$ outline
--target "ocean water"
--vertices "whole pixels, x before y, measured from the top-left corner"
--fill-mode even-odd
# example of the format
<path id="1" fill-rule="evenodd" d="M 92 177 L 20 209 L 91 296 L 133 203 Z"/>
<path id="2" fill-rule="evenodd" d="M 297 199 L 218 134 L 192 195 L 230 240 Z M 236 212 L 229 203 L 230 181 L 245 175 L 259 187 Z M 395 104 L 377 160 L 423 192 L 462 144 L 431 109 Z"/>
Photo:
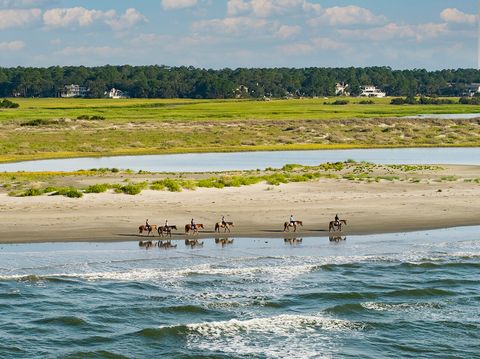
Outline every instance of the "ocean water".
<path id="1" fill-rule="evenodd" d="M 166 250 L 155 247 L 147 250 L 134 242 L 110 243 L 58 243 L 11 245 L 0 245 L 0 358 L 145 358 L 154 357 L 177 358 L 479 358 L 480 352 L 480 226 L 422 232 L 344 237 L 335 242 L 325 238 L 305 238 L 301 240 L 234 238 L 233 243 L 222 246 L 213 239 L 206 239 L 202 246 L 192 248 L 179 241 L 176 248 Z"/>

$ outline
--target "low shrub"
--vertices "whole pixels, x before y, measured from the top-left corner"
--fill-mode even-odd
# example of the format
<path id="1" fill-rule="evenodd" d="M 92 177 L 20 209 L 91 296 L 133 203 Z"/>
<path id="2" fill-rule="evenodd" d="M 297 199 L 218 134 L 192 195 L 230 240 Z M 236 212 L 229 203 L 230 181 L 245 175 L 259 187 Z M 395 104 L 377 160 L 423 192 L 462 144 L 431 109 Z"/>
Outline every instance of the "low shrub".
<path id="1" fill-rule="evenodd" d="M 103 193 L 107 191 L 110 187 L 108 184 L 96 184 L 88 187 L 83 191 L 86 193 Z"/>
<path id="2" fill-rule="evenodd" d="M 20 197 L 39 196 L 43 194 L 44 192 L 41 190 L 37 188 L 31 188 L 29 189 L 28 189 L 19 195 L 19 197 Z"/>
<path id="3" fill-rule="evenodd" d="M 127 194 L 131 195 L 135 195 L 139 194 L 147 187 L 147 183 L 143 182 L 139 183 L 132 183 L 122 186 L 117 187 L 115 190 L 118 194 L 118 192 Z"/>
<path id="4" fill-rule="evenodd" d="M 2 99 L 4 100 L 0 102 L 0 108 L 15 109 L 19 107 L 19 104 L 17 103 L 15 103 L 7 99 Z"/>

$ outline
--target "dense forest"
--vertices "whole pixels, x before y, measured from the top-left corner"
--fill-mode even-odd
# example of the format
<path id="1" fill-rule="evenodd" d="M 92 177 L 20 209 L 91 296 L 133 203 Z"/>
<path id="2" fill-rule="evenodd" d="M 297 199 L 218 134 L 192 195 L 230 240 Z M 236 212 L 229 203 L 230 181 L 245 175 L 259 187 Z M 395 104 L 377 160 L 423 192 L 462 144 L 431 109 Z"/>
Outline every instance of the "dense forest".
<path id="1" fill-rule="evenodd" d="M 140 98 L 225 98 L 244 97 L 261 98 L 265 96 L 273 97 L 294 96 L 335 96 L 335 83 L 344 82 L 350 85 L 349 90 L 352 95 L 359 95 L 361 85 L 374 85 L 382 89 L 390 96 L 461 96 L 465 91 L 466 85 L 480 81 L 480 71 L 471 69 L 428 71 L 423 69 L 405 70 L 394 70 L 388 67 L 350 68 L 305 68 L 301 69 L 283 68 L 248 68 L 214 70 L 189 67 L 148 66 L 108 66 L 86 67 L 82 66 L 72 67 L 26 68 L 22 67 L 10 68 L 0 68 L 0 97 L 20 96 L 27 97 L 56 97 L 66 84 L 76 84 L 88 87 L 90 98 L 103 97 L 106 90 L 114 87 L 128 92 L 131 97 Z"/>

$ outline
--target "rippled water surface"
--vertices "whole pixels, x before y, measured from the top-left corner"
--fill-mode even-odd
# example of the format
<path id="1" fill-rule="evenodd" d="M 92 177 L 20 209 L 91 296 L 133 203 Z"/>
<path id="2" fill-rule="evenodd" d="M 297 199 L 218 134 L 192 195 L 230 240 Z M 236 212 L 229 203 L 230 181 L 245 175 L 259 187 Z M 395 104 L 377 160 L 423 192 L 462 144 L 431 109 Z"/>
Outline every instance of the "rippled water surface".
<path id="1" fill-rule="evenodd" d="M 139 248 L 137 243 L 80 243 L 0 245 L 0 358 L 62 357 L 81 358 L 151 357 L 194 358 L 419 358 L 479 358 L 480 352 L 480 227 L 470 227 L 414 233 L 351 237 L 332 243 L 328 238 L 305 238 L 300 242 L 277 239 L 234 239 L 233 243 L 222 246 L 213 239 L 205 240 L 203 247 L 192 248 L 181 242 L 173 249 Z"/>

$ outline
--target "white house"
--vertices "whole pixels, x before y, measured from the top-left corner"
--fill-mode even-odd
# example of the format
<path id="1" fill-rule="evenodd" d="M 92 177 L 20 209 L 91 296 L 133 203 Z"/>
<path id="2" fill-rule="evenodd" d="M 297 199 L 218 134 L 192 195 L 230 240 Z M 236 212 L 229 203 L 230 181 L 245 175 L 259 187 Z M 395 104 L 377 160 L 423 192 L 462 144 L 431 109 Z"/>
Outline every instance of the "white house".
<path id="1" fill-rule="evenodd" d="M 335 95 L 338 96 L 349 96 L 350 94 L 347 89 L 348 89 L 349 85 L 350 84 L 340 83 L 336 83 L 335 91 Z"/>
<path id="2" fill-rule="evenodd" d="M 105 94 L 108 98 L 115 99 L 122 99 L 129 98 L 129 97 L 128 93 L 118 89 L 112 88 L 109 92 L 105 92 Z"/>
<path id="3" fill-rule="evenodd" d="M 361 93 L 360 96 L 363 97 L 373 97 L 382 98 L 386 96 L 386 93 L 381 91 L 382 90 L 378 89 L 374 86 L 361 86 L 360 89 L 361 89 Z"/>
<path id="4" fill-rule="evenodd" d="M 83 86 L 81 86 L 76 84 L 73 84 L 69 85 L 65 85 L 63 89 L 61 90 L 60 95 L 63 98 L 84 97 L 88 96 L 89 89 Z"/>
<path id="5" fill-rule="evenodd" d="M 474 95 L 480 94 L 480 83 L 473 83 L 469 85 L 468 85 L 466 89 L 466 95 L 470 96 L 471 97 L 476 96 Z"/>

